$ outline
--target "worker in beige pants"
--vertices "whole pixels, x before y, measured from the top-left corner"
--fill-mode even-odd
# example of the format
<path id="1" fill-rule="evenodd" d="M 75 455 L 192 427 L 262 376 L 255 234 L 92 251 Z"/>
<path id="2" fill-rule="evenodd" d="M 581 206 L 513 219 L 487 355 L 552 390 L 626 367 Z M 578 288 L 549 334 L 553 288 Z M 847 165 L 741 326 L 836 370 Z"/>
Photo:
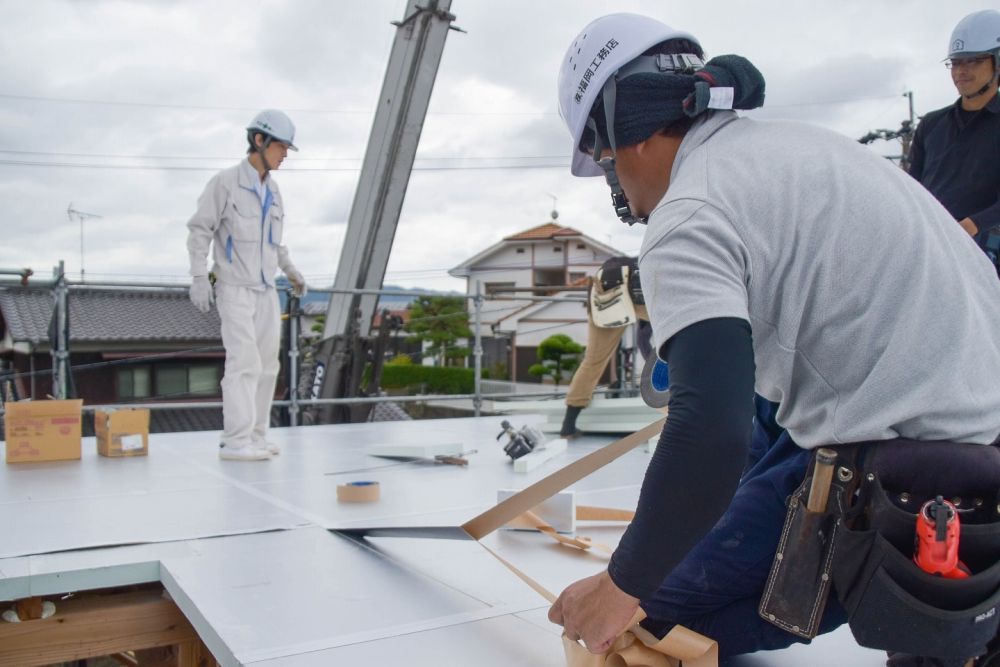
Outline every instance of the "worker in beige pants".
<path id="1" fill-rule="evenodd" d="M 589 405 L 595 388 L 608 363 L 612 358 L 627 327 L 602 328 L 595 325 L 588 310 L 588 328 L 587 343 L 582 361 L 572 378 L 566 399 L 567 408 L 560 433 L 562 437 L 574 438 L 581 433 L 576 428 L 576 420 L 580 412 Z M 646 306 L 635 304 L 635 312 L 637 319 L 648 321 L 649 317 Z"/>

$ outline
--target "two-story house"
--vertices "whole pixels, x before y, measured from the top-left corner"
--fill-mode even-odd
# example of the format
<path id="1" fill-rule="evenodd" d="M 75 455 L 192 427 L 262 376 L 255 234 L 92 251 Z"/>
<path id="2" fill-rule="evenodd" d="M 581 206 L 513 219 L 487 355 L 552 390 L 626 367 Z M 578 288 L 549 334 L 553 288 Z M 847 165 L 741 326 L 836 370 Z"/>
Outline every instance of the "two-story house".
<path id="1" fill-rule="evenodd" d="M 590 276 L 608 259 L 624 253 L 576 230 L 556 223 L 557 215 L 554 211 L 551 221 L 505 238 L 450 270 L 449 275 L 466 279 L 466 294 L 475 295 L 478 282 L 486 299 L 481 315 L 484 331 L 484 368 L 500 363 L 508 367 L 510 379 L 518 381 L 538 381 L 526 371 L 537 360 L 536 350 L 540 342 L 552 334 L 563 333 L 585 346 L 587 335 L 587 317 L 584 303 L 531 301 L 532 292 L 501 293 L 496 290 L 515 288 L 533 288 L 534 295 L 583 297 Z"/>

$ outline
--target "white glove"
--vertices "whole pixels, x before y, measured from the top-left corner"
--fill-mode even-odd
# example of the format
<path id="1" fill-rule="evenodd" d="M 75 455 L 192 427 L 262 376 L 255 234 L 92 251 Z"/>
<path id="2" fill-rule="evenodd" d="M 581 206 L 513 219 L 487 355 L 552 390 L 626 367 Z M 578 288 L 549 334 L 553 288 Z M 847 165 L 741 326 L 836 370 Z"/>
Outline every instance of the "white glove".
<path id="1" fill-rule="evenodd" d="M 291 268 L 286 274 L 286 276 L 292 284 L 295 295 L 300 298 L 305 297 L 308 292 L 307 286 L 304 277 L 297 269 Z"/>
<path id="2" fill-rule="evenodd" d="M 208 313 L 214 300 L 212 287 L 207 276 L 193 276 L 192 283 L 189 292 L 190 298 L 195 307 L 202 313 Z"/>

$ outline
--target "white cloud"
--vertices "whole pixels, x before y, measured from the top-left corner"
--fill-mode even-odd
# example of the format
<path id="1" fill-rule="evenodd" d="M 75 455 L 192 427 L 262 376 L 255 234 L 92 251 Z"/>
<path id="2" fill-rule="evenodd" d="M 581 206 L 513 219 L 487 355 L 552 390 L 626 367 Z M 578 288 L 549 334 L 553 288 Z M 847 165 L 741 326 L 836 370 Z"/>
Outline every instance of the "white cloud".
<path id="1" fill-rule="evenodd" d="M 257 108 L 287 108 L 297 124 L 300 151 L 277 174 L 290 216 L 287 240 L 297 265 L 311 278 L 332 279 L 395 29 L 389 23 L 402 19 L 403 0 L 376 0 L 352 4 L 319 0 L 198 2 L 43 1 L 5 3 L 5 36 L 0 48 L 0 170 L 0 191 L 7 209 L 0 266 L 30 266 L 43 276 L 61 258 L 71 271 L 79 271 L 79 223 L 66 219 L 67 204 L 104 217 L 84 223 L 87 272 L 183 277 L 186 267 L 184 224 L 212 171 L 239 160 L 245 148 L 242 128 Z M 561 222 L 632 253 L 638 249 L 642 230 L 626 228 L 614 219 L 602 179 L 575 179 L 564 169 L 426 169 L 430 167 L 568 163 L 568 139 L 556 112 L 554 81 L 565 46 L 588 21 L 609 9 L 599 0 L 508 0 L 504 3 L 454 0 L 451 8 L 468 34 L 450 32 L 420 145 L 421 161 L 411 178 L 386 281 L 411 286 L 462 289 L 445 271 L 504 236 L 547 221 L 556 195 Z M 941 61 L 951 26 L 983 3 L 847 0 L 838 3 L 728 2 L 678 4 L 636 0 L 616 3 L 615 10 L 647 13 L 699 35 L 709 54 L 735 52 L 753 59 L 768 80 L 768 104 L 759 115 L 817 122 L 855 138 L 874 128 L 895 128 L 907 113 L 903 90 L 914 90 L 919 113 L 951 103 L 954 93 Z M 154 168 L 111 169 L 112 164 Z M 29 160 L 49 166 L 23 166 Z"/>

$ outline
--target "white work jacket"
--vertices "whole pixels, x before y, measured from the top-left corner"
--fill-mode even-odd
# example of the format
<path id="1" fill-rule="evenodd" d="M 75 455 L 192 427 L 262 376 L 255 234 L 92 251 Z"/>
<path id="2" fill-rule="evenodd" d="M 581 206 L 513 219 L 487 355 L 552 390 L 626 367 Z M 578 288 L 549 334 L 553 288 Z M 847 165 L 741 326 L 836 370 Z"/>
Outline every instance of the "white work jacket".
<path id="1" fill-rule="evenodd" d="M 245 159 L 237 165 L 219 172 L 210 180 L 198 201 L 197 210 L 187 224 L 189 231 L 187 243 L 191 276 L 207 275 L 207 258 L 210 245 L 213 245 L 213 270 L 217 279 L 228 284 L 261 289 L 274 286 L 274 276 L 279 267 L 286 275 L 294 270 L 287 249 L 282 243 L 283 227 L 283 202 L 277 183 L 268 175 L 264 182 L 265 197 L 263 203 L 255 192 L 253 179 L 260 179 L 257 170 Z"/>

